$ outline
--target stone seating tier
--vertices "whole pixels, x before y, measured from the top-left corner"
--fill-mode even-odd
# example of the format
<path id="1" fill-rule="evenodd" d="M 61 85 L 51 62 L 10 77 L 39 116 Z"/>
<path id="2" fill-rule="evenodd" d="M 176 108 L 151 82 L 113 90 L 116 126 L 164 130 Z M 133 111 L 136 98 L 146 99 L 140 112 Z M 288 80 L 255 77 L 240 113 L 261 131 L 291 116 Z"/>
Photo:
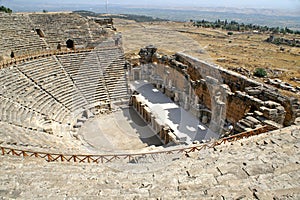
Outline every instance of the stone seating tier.
<path id="1" fill-rule="evenodd" d="M 58 55 L 50 55 L 17 62 L 1 69 L 0 83 L 1 87 L 0 93 L 1 105 L 0 120 L 8 125 L 39 133 L 63 135 L 64 136 L 69 135 L 73 125 L 85 110 L 91 110 L 96 106 L 103 105 L 127 97 L 127 86 L 124 68 L 125 61 L 122 50 L 118 47 L 109 49 L 98 49 L 98 50 Z"/>
<path id="2" fill-rule="evenodd" d="M 2 172 L 0 179 L 0 195 L 5 198 L 20 199 L 38 198 L 39 199 L 79 197 L 93 199 L 187 199 L 289 199 L 300 199 L 299 169 L 300 171 L 298 145 L 300 137 L 299 129 L 295 126 L 221 145 L 213 149 L 206 149 L 199 152 L 178 155 L 158 156 L 153 155 L 152 159 L 142 158 L 135 163 L 112 163 L 100 164 L 64 162 L 66 163 L 48 162 L 32 157 L 22 158 L 14 156 L 1 156 L 0 168 Z"/>

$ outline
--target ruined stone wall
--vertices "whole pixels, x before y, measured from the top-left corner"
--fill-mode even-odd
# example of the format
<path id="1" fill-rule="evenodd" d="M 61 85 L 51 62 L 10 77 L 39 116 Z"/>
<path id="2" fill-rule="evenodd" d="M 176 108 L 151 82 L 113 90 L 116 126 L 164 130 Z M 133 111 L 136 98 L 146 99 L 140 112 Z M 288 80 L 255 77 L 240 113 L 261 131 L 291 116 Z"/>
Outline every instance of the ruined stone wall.
<path id="1" fill-rule="evenodd" d="M 181 73 L 177 70 L 173 68 L 168 66 L 168 65 L 159 64 L 155 66 L 153 70 L 153 74 L 160 75 L 164 82 L 165 87 L 169 88 L 174 87 L 181 91 L 183 91 L 185 88 L 186 82 L 184 78 L 182 78 L 182 73 Z"/>
<path id="2" fill-rule="evenodd" d="M 149 81 L 156 84 L 160 90 L 185 109 L 190 111 L 204 123 L 218 124 L 214 127 L 220 126 L 214 130 L 218 130 L 222 126 L 233 124 L 236 132 L 246 131 L 252 128 L 256 128 L 264 124 L 270 124 L 278 127 L 291 125 L 300 114 L 300 106 L 296 99 L 290 98 L 282 95 L 275 89 L 236 73 L 222 68 L 216 65 L 201 61 L 182 53 L 178 53 L 173 56 L 166 55 L 162 56 L 156 53 L 156 47 L 150 46 L 142 49 L 140 53 L 141 73 L 147 75 Z"/>
<path id="3" fill-rule="evenodd" d="M 211 96 L 207 86 L 205 82 L 203 81 L 199 81 L 198 85 L 196 86 L 195 87 L 195 92 L 196 94 L 199 98 L 199 103 L 204 105 L 209 109 L 213 108 L 211 106 Z"/>
<path id="4" fill-rule="evenodd" d="M 195 63 L 191 64 L 182 59 L 181 60 L 176 53 L 175 58 L 179 60 L 177 61 L 171 57 L 166 61 L 166 57 L 160 60 L 156 58 L 156 62 L 166 64 L 177 71 L 183 76 L 188 78 L 191 82 L 192 88 L 198 98 L 198 102 L 190 102 L 195 104 L 199 104 L 210 110 L 214 109 L 213 108 L 212 102 L 213 100 L 213 94 L 212 96 L 213 91 L 210 87 L 210 84 L 207 84 L 207 77 L 217 77 L 217 81 L 221 82 L 221 81 L 225 82 L 223 78 L 220 73 L 218 74 L 217 68 L 211 69 L 207 64 L 199 62 L 200 63 Z M 229 91 L 225 95 L 224 100 L 226 104 L 226 118 L 230 123 L 235 123 L 241 119 L 245 114 L 245 113 L 249 111 L 252 104 L 251 102 L 245 102 L 244 99 L 234 95 L 231 91 L 229 86 Z M 162 70 L 157 73 L 161 74 L 165 74 L 163 70 Z M 178 77 L 174 77 L 175 81 Z M 182 87 L 178 87 L 178 89 L 182 89 Z M 196 97 L 191 97 L 191 100 Z M 183 61 L 183 63 L 179 62 L 179 61 Z M 226 79 L 229 80 L 229 78 Z"/>
<path id="5" fill-rule="evenodd" d="M 204 75 L 210 75 L 214 74 L 214 76 L 212 77 L 219 76 L 223 83 L 229 86 L 232 92 L 240 91 L 249 93 L 249 95 L 261 100 L 262 101 L 268 101 L 270 100 L 280 104 L 284 107 L 285 112 L 280 112 L 285 114 L 283 122 L 282 121 L 283 125 L 288 126 L 292 124 L 300 113 L 300 107 L 297 99 L 284 96 L 279 93 L 276 89 L 250 79 L 246 77 L 236 73 L 219 67 L 215 65 L 206 63 L 198 60 L 187 55 L 180 53 L 175 54 L 176 59 L 190 67 L 187 68 L 193 68 L 201 72 L 200 79 Z M 248 101 L 252 106 L 256 106 L 258 102 L 256 101 Z M 253 88 L 252 92 L 248 91 L 247 92 L 247 88 Z M 281 122 L 281 120 L 277 120 L 275 121 Z M 238 105 L 243 105 L 241 104 L 235 104 Z"/>
<path id="6" fill-rule="evenodd" d="M 169 142 L 173 142 L 178 145 L 178 139 L 171 131 L 170 127 L 164 124 L 157 118 L 155 116 L 149 108 L 147 104 L 141 99 L 140 99 L 138 94 L 136 94 L 131 96 L 130 103 L 136 111 L 145 121 L 157 135 L 164 144 L 168 144 Z"/>
<path id="7" fill-rule="evenodd" d="M 226 115 L 226 119 L 231 122 L 235 123 L 237 122 L 244 117 L 245 113 L 247 113 L 251 108 L 251 104 L 248 103 L 250 102 L 245 102 L 244 99 L 242 99 L 239 97 L 235 95 L 229 95 L 227 98 L 227 104 Z"/>
<path id="8" fill-rule="evenodd" d="M 178 53 L 175 55 L 176 59 L 185 64 L 190 68 L 194 68 L 201 73 L 200 78 L 204 76 L 209 76 L 216 77 L 216 75 L 219 80 L 222 80 L 224 84 L 227 84 L 230 88 L 232 92 L 239 91 L 244 91 L 246 87 L 253 87 L 262 86 L 262 84 L 258 82 L 251 80 L 246 77 L 235 72 L 224 69 L 216 65 L 208 63 L 201 61 L 182 53 Z M 199 80 L 199 77 L 195 77 L 198 78 Z"/>

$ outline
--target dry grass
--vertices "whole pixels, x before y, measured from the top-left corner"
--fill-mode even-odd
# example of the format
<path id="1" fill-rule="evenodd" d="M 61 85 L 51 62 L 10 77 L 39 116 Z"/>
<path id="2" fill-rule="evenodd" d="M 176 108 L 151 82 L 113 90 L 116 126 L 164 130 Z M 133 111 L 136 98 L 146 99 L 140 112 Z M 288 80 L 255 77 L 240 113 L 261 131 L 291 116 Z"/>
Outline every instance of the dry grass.
<path id="1" fill-rule="evenodd" d="M 279 78 L 295 86 L 300 86 L 300 84 L 289 79 L 293 77 L 300 78 L 300 48 L 295 48 L 287 46 L 282 46 L 285 50 L 281 51 L 279 46 L 265 42 L 263 41 L 270 36 L 267 34 L 256 34 L 252 33 L 244 34 L 235 34 L 229 37 L 226 31 L 210 29 L 196 28 L 189 23 L 166 22 L 144 23 L 138 23 L 128 20 L 114 19 L 117 30 L 123 33 L 123 41 L 125 53 L 137 53 L 141 47 L 151 44 L 157 46 L 160 51 L 166 54 L 171 54 L 182 51 L 200 59 L 215 63 L 225 68 L 237 68 L 242 67 L 253 72 L 255 68 L 264 68 L 276 71 L 276 74 L 269 73 L 269 75 Z M 281 36 L 282 37 L 296 37 L 291 35 Z M 220 58 L 224 58 L 220 62 L 216 61 Z M 288 92 L 289 95 L 293 94 Z"/>

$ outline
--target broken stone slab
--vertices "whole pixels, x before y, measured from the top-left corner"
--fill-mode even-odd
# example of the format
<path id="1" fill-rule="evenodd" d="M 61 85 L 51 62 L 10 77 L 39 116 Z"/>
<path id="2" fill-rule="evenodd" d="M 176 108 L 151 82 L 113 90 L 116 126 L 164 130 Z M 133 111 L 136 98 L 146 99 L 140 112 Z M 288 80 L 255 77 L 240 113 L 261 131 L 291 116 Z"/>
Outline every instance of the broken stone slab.
<path id="1" fill-rule="evenodd" d="M 261 93 L 261 90 L 255 89 L 251 90 L 249 90 L 246 92 L 250 95 L 256 95 Z"/>
<path id="2" fill-rule="evenodd" d="M 253 116 L 254 114 L 255 113 L 250 113 L 250 112 L 245 115 L 247 116 Z"/>
<path id="3" fill-rule="evenodd" d="M 231 93 L 231 91 L 230 87 L 226 84 L 221 84 L 221 86 L 220 87 L 225 91 L 228 93 Z"/>
<path id="4" fill-rule="evenodd" d="M 249 94 L 250 95 L 257 95 L 261 93 L 263 89 L 260 87 L 247 87 L 246 89 L 245 87 L 245 92 Z"/>
<path id="5" fill-rule="evenodd" d="M 245 171 L 249 176 L 253 176 L 262 174 L 273 173 L 274 171 L 273 167 L 270 165 L 258 163 L 256 164 L 248 165 L 243 168 Z"/>
<path id="6" fill-rule="evenodd" d="M 259 124 L 261 122 L 255 118 L 251 116 L 247 116 L 246 119 L 253 123 L 255 125 Z"/>
<path id="7" fill-rule="evenodd" d="M 263 106 L 264 104 L 265 103 L 261 100 L 257 98 L 253 98 L 253 100 L 257 106 Z"/>
<path id="8" fill-rule="evenodd" d="M 216 178 L 219 184 L 221 184 L 228 185 L 229 183 L 230 182 L 234 180 L 238 180 L 238 177 L 236 175 L 229 173 L 219 176 Z"/>
<path id="9" fill-rule="evenodd" d="M 257 125 L 256 124 L 254 128 L 259 128 L 264 127 L 260 124 Z"/>
<path id="10" fill-rule="evenodd" d="M 276 128 L 277 129 L 279 129 L 283 127 L 284 126 L 271 120 L 264 120 L 263 122 L 264 124 L 272 126 Z"/>
<path id="11" fill-rule="evenodd" d="M 246 127 L 252 127 L 255 125 L 249 121 L 245 119 L 241 119 L 239 122 Z"/>
<path id="12" fill-rule="evenodd" d="M 271 109 L 264 106 L 263 106 L 259 108 L 261 109 L 260 110 L 263 112 L 263 116 L 267 118 L 271 117 L 275 117 L 277 114 L 277 109 Z"/>
<path id="13" fill-rule="evenodd" d="M 220 82 L 218 80 L 210 76 L 206 76 L 206 78 L 205 78 L 207 83 L 212 85 L 216 85 Z"/>
<path id="14" fill-rule="evenodd" d="M 53 134 L 53 132 L 52 128 L 47 128 L 47 127 L 43 129 L 43 132 L 45 132 L 49 134 Z"/>
<path id="15" fill-rule="evenodd" d="M 254 111 L 254 114 L 257 116 L 263 116 L 263 113 L 259 111 Z"/>
<path id="16" fill-rule="evenodd" d="M 260 200 L 269 199 L 275 199 L 272 194 L 266 192 L 260 191 L 258 192 L 254 192 L 253 195 L 256 199 Z"/>
<path id="17" fill-rule="evenodd" d="M 283 106 L 280 106 L 276 107 L 278 113 L 282 114 L 286 112 Z"/>
<path id="18" fill-rule="evenodd" d="M 72 127 L 77 128 L 78 128 L 82 127 L 84 123 L 83 122 L 79 122 L 77 123 Z"/>
<path id="19" fill-rule="evenodd" d="M 273 101 L 265 101 L 264 104 L 266 107 L 274 109 L 275 108 L 278 106 L 280 106 L 280 104 Z"/>
<path id="20" fill-rule="evenodd" d="M 242 171 L 242 169 L 239 162 L 235 162 L 237 163 L 230 163 L 230 166 L 228 163 L 223 165 L 218 166 L 217 169 L 219 172 L 221 176 L 223 176 L 227 174 L 231 174 L 235 175 L 239 179 L 243 179 L 247 178 L 247 175 L 243 169 Z"/>
<path id="21" fill-rule="evenodd" d="M 287 83 L 283 83 L 279 85 L 280 88 L 286 90 L 291 90 L 289 91 L 297 90 L 295 88 Z"/>
<path id="22" fill-rule="evenodd" d="M 266 82 L 267 83 L 272 85 L 279 86 L 280 85 L 282 81 L 279 79 L 267 79 Z"/>
<path id="23" fill-rule="evenodd" d="M 246 94 L 245 92 L 237 91 L 236 92 L 237 97 L 242 98 L 243 98 L 247 95 Z"/>
<path id="24" fill-rule="evenodd" d="M 217 61 L 220 62 L 226 62 L 227 61 L 226 58 L 217 58 Z"/>
<path id="25" fill-rule="evenodd" d="M 247 127 L 246 127 L 239 122 L 237 122 L 234 128 L 235 131 L 240 132 L 244 132 L 245 131 Z"/>

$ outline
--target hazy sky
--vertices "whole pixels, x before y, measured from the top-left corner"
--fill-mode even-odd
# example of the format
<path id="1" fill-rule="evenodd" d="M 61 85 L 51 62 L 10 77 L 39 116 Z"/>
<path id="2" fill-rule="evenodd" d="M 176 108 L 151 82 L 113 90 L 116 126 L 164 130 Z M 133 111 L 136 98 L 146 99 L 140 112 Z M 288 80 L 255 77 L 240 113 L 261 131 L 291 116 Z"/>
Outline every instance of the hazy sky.
<path id="1" fill-rule="evenodd" d="M 109 4 L 132 5 L 141 5 L 150 7 L 155 6 L 162 6 L 163 8 L 180 6 L 184 6 L 188 7 L 195 6 L 203 7 L 207 6 L 212 7 L 219 7 L 217 6 L 225 7 L 229 7 L 252 8 L 271 8 L 276 9 L 280 8 L 287 9 L 300 9 L 300 0 L 108 0 Z M 106 0 L 46 0 L 0 0 L 0 4 L 13 3 L 20 3 L 25 2 L 27 3 L 36 2 L 39 4 L 70 4 L 104 4 Z"/>
<path id="2" fill-rule="evenodd" d="M 276 9 L 284 9 L 286 14 L 289 14 L 289 11 L 295 15 L 295 14 L 300 16 L 300 0 L 108 0 L 110 6 L 111 5 L 129 6 L 132 7 L 133 6 L 147 8 L 158 8 L 165 9 L 172 8 L 170 9 L 179 8 L 185 9 L 187 10 L 193 8 L 194 11 L 198 7 L 219 7 L 242 8 L 253 8 Z M 106 0 L 0 0 L 0 5 L 4 5 L 11 8 L 16 12 L 21 11 L 34 11 L 43 9 L 52 10 L 77 10 L 81 8 L 84 9 L 96 9 L 104 7 Z"/>
<path id="3" fill-rule="evenodd" d="M 178 6 L 214 6 L 231 7 L 235 7 L 262 8 L 293 8 L 298 7 L 300 10 L 300 1 L 298 0 L 208 0 L 155 0 L 107 0 L 112 3 L 125 4 L 129 4 L 150 5 L 148 6 L 155 5 L 162 5 L 167 6 L 165 5 Z"/>

